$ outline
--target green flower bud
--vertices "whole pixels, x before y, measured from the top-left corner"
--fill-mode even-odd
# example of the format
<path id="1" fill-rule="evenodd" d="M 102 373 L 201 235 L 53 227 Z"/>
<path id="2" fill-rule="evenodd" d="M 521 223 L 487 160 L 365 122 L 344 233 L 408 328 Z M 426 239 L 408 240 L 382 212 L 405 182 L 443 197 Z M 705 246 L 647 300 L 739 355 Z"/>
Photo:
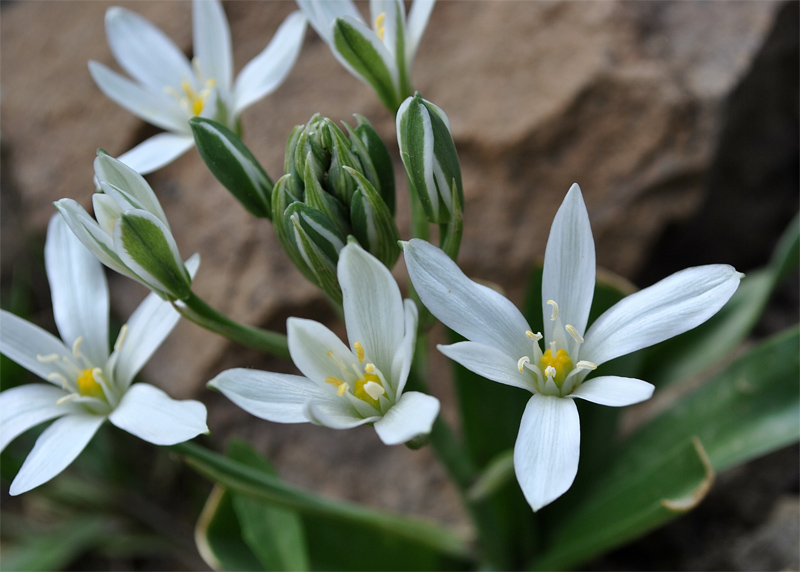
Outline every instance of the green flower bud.
<path id="1" fill-rule="evenodd" d="M 449 121 L 444 111 L 430 102 L 425 100 L 417 93 L 414 97 L 410 97 L 403 102 L 398 111 L 396 121 L 399 148 L 412 191 L 419 198 L 429 221 L 433 223 L 448 224 L 453 218 L 455 212 L 463 212 L 463 190 L 459 160 L 451 134 Z M 453 201 L 454 195 L 457 199 L 457 205 Z"/>
<path id="2" fill-rule="evenodd" d="M 291 133 L 286 147 L 285 174 L 276 184 L 272 192 L 271 209 L 275 228 L 283 246 L 295 264 L 308 279 L 320 287 L 335 301 L 341 302 L 341 293 L 335 276 L 339 250 L 345 245 L 347 236 L 353 235 L 365 248 L 391 269 L 399 255 L 399 234 L 393 218 L 394 200 L 394 175 L 388 149 L 366 119 L 357 116 L 358 124 L 355 129 L 344 123 L 346 133 L 329 119 L 315 114 L 305 126 L 298 126 Z"/>
<path id="3" fill-rule="evenodd" d="M 235 133 L 223 125 L 210 119 L 195 117 L 189 121 L 198 151 L 211 172 L 252 215 L 261 218 L 271 218 L 271 195 L 273 187 L 272 181 L 248 148 Z"/>

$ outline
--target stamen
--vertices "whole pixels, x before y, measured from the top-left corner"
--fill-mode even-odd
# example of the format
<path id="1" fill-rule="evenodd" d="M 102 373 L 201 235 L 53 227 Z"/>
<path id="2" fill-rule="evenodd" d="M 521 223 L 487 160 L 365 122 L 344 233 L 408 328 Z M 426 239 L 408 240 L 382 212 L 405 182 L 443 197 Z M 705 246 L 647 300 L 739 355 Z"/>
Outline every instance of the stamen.
<path id="1" fill-rule="evenodd" d="M 534 341 L 538 341 L 542 339 L 543 335 L 540 333 L 533 333 L 533 332 L 529 330 L 527 331 L 526 332 L 526 336 L 530 339 Z"/>
<path id="2" fill-rule="evenodd" d="M 552 300 L 547 300 L 547 304 L 552 306 L 553 308 L 551 317 L 551 321 L 555 321 L 558 317 L 558 306 L 556 302 Z"/>
<path id="3" fill-rule="evenodd" d="M 551 366 L 547 366 L 544 371 L 544 374 L 548 377 L 553 378 L 557 375 L 557 371 L 555 367 Z"/>
<path id="4" fill-rule="evenodd" d="M 363 347 L 361 343 L 357 341 L 357 342 L 354 343 L 354 347 L 358 361 L 359 363 L 363 363 L 365 359 L 365 353 Z"/>
<path id="5" fill-rule="evenodd" d="M 379 397 L 385 394 L 386 392 L 384 388 L 380 384 L 373 381 L 369 381 L 363 385 L 364 391 L 373 399 L 377 401 Z"/>
<path id="6" fill-rule="evenodd" d="M 584 339 L 572 325 L 566 324 L 565 328 L 570 335 L 574 340 L 580 344 L 584 343 Z"/>
<path id="7" fill-rule="evenodd" d="M 58 354 L 50 354 L 44 356 L 37 354 L 36 358 L 38 362 L 43 363 L 51 363 L 59 360 L 61 356 Z"/>
<path id="8" fill-rule="evenodd" d="M 348 384 L 342 380 L 331 376 L 330 376 L 325 379 L 325 383 L 329 383 L 337 387 L 337 395 L 342 396 L 346 393 L 349 388 Z"/>
<path id="9" fill-rule="evenodd" d="M 80 346 L 81 346 L 83 342 L 83 338 L 84 337 L 80 336 L 74 341 L 72 349 L 73 355 L 73 356 L 76 360 L 81 358 L 80 357 Z"/>
<path id="10" fill-rule="evenodd" d="M 589 370 L 595 370 L 597 369 L 597 365 L 595 363 L 583 360 L 581 360 L 575 365 L 576 369 Z"/>
<path id="11" fill-rule="evenodd" d="M 78 394 L 74 393 L 70 393 L 70 394 L 64 396 L 57 400 L 56 405 L 59 406 L 78 397 Z"/>
<path id="12" fill-rule="evenodd" d="M 61 383 L 62 387 L 65 391 L 69 389 L 67 380 L 62 374 L 55 372 L 48 374 L 47 379 L 50 381 L 57 381 Z"/>
<path id="13" fill-rule="evenodd" d="M 369 374 L 376 374 L 376 370 L 377 371 L 375 367 L 372 363 L 369 363 L 365 365 L 365 372 Z"/>
<path id="14" fill-rule="evenodd" d="M 128 328 L 127 324 L 124 324 L 121 329 L 117 339 L 114 346 L 114 351 L 120 351 L 124 343 L 128 333 L 129 328 Z"/>
<path id="15" fill-rule="evenodd" d="M 518 368 L 520 373 L 523 373 L 525 364 L 530 363 L 531 359 L 527 356 L 524 356 L 518 360 Z"/>
<path id="16" fill-rule="evenodd" d="M 327 355 L 337 366 L 342 372 L 347 372 L 348 368 L 347 364 L 345 363 L 334 354 L 333 350 L 329 350 Z"/>
<path id="17" fill-rule="evenodd" d="M 386 14 L 387 13 L 383 12 L 377 16 L 375 20 L 375 25 L 376 33 L 380 41 L 383 42 L 385 33 L 385 25 L 384 23 L 386 18 Z"/>

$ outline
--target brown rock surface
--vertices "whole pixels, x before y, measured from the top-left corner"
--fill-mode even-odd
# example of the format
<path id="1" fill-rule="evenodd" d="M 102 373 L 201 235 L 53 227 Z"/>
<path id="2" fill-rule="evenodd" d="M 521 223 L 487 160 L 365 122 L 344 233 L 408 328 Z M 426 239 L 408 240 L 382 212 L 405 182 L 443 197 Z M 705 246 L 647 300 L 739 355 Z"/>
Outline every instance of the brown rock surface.
<path id="1" fill-rule="evenodd" d="M 593 225 L 600 264 L 630 279 L 639 274 L 651 247 L 670 223 L 689 217 L 704 198 L 704 183 L 721 127 L 723 102 L 748 68 L 773 23 L 779 2 L 441 2 L 435 9 L 418 54 L 413 77 L 422 95 L 444 108 L 451 120 L 465 178 L 466 220 L 460 263 L 469 274 L 498 283 L 518 301 L 528 267 L 541 256 L 552 217 L 571 183 L 579 182 L 584 191 Z M 4 244 L 8 225 L 31 234 L 43 234 L 53 200 L 68 196 L 90 205 L 92 161 L 97 146 L 118 155 L 155 131 L 103 96 L 90 79 L 86 64 L 90 58 L 113 65 L 102 25 L 107 2 L 37 1 L 2 5 L 2 122 L 4 153 L 3 207 L 19 204 L 19 217 L 4 218 Z M 341 433 L 312 427 L 281 427 L 251 420 L 224 400 L 203 390 L 204 383 L 224 367 L 251 366 L 291 369 L 237 348 L 189 323 L 182 323 L 144 373 L 177 397 L 199 396 L 211 406 L 210 427 L 220 434 L 242 432 L 280 462 L 283 474 L 295 482 L 402 510 L 423 512 L 453 521 L 460 519 L 455 495 L 419 495 L 409 504 L 408 490 L 441 491 L 442 473 L 414 471 L 416 482 L 395 467 L 429 464 L 430 454 L 383 448 L 369 429 Z M 333 315 L 284 255 L 270 225 L 251 218 L 208 173 L 194 150 L 149 179 L 162 202 L 184 257 L 199 251 L 203 259 L 195 291 L 215 307 L 238 320 L 281 330 L 288 314 L 331 321 Z M 396 155 L 393 119 L 372 93 L 339 66 L 324 43 L 311 31 L 295 68 L 280 90 L 247 111 L 243 118 L 246 142 L 275 180 L 281 173 L 285 139 L 291 128 L 317 113 L 348 122 L 355 111 L 370 117 Z M 225 2 L 232 29 L 237 71 L 265 46 L 293 2 Z M 186 2 L 118 2 L 148 17 L 190 51 L 190 5 Z M 128 280 L 113 275 L 114 303 L 120 315 L 127 316 L 145 292 Z M 402 236 L 408 224 L 402 167 L 397 163 Z M 362 467 L 379 476 L 380 490 L 358 480 Z M 446 398 L 450 391 L 445 379 L 433 384 L 433 393 Z M 360 464 L 349 470 L 346 461 L 357 456 Z"/>

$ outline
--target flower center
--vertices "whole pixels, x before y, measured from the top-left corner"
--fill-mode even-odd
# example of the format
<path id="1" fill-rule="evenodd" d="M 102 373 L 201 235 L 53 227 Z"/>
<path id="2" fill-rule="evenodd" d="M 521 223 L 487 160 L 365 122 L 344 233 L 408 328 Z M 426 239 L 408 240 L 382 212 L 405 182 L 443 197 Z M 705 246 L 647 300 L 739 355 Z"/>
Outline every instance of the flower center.
<path id="1" fill-rule="evenodd" d="M 366 359 L 364 348 L 360 342 L 355 342 L 354 347 L 358 364 L 353 363 L 349 366 L 336 357 L 331 350 L 327 355 L 334 361 L 342 372 L 342 377 L 328 376 L 324 381 L 337 387 L 337 395 L 343 396 L 352 390 L 352 395 L 379 410 L 380 410 L 380 397 L 386 393 L 381 372 L 371 363 L 365 363 Z"/>
<path id="2" fill-rule="evenodd" d="M 569 373 L 574 370 L 574 365 L 567 351 L 563 349 L 558 349 L 554 357 L 551 349 L 547 349 L 538 362 L 538 367 L 547 377 L 551 377 L 558 387 L 562 386 L 564 381 Z"/>
<path id="3" fill-rule="evenodd" d="M 204 86 L 200 91 L 196 91 L 192 85 L 185 79 L 181 83 L 181 87 L 184 95 L 179 97 L 179 101 L 191 112 L 193 116 L 199 116 L 202 112 L 206 102 L 217 82 L 213 79 L 206 80 Z"/>
<path id="4" fill-rule="evenodd" d="M 96 378 L 98 376 L 102 376 L 102 371 L 98 368 L 92 368 L 90 369 L 83 369 L 77 377 L 76 382 L 79 393 L 84 396 L 97 398 L 106 401 L 106 397 L 101 385 Z"/>

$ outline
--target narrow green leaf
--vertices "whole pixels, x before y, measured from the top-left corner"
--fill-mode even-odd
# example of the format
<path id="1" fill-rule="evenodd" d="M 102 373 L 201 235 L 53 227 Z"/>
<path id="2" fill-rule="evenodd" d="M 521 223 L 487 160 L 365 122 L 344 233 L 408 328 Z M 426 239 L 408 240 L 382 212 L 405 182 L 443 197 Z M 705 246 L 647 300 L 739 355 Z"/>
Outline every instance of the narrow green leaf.
<path id="1" fill-rule="evenodd" d="M 396 200 L 394 168 L 392 158 L 386 145 L 369 121 L 363 115 L 355 114 L 358 124 L 354 131 L 363 144 L 367 152 L 378 178 L 378 183 L 374 185 L 379 191 L 390 212 L 394 217 Z"/>
<path id="2" fill-rule="evenodd" d="M 277 507 L 242 494 L 234 492 L 232 496 L 234 509 L 238 517 L 244 541 L 258 558 L 265 570 L 288 570 L 299 571 L 308 570 L 309 566 L 305 535 L 302 521 L 295 511 Z M 227 453 L 228 457 L 276 477 L 275 471 L 270 464 L 243 441 L 236 440 L 229 445 Z"/>
<path id="3" fill-rule="evenodd" d="M 333 29 L 333 44 L 335 49 L 339 54 L 353 69 L 357 74 L 373 87 L 382 103 L 390 110 L 394 112 L 399 107 L 400 102 L 392 75 L 378 50 L 368 37 L 365 37 L 357 27 L 341 18 L 336 18 Z"/>
<path id="4" fill-rule="evenodd" d="M 210 119 L 195 117 L 189 121 L 198 151 L 209 169 L 221 184 L 254 216 L 262 218 L 271 218 L 271 197 L 273 183 L 256 158 L 238 136 L 225 126 Z"/>

